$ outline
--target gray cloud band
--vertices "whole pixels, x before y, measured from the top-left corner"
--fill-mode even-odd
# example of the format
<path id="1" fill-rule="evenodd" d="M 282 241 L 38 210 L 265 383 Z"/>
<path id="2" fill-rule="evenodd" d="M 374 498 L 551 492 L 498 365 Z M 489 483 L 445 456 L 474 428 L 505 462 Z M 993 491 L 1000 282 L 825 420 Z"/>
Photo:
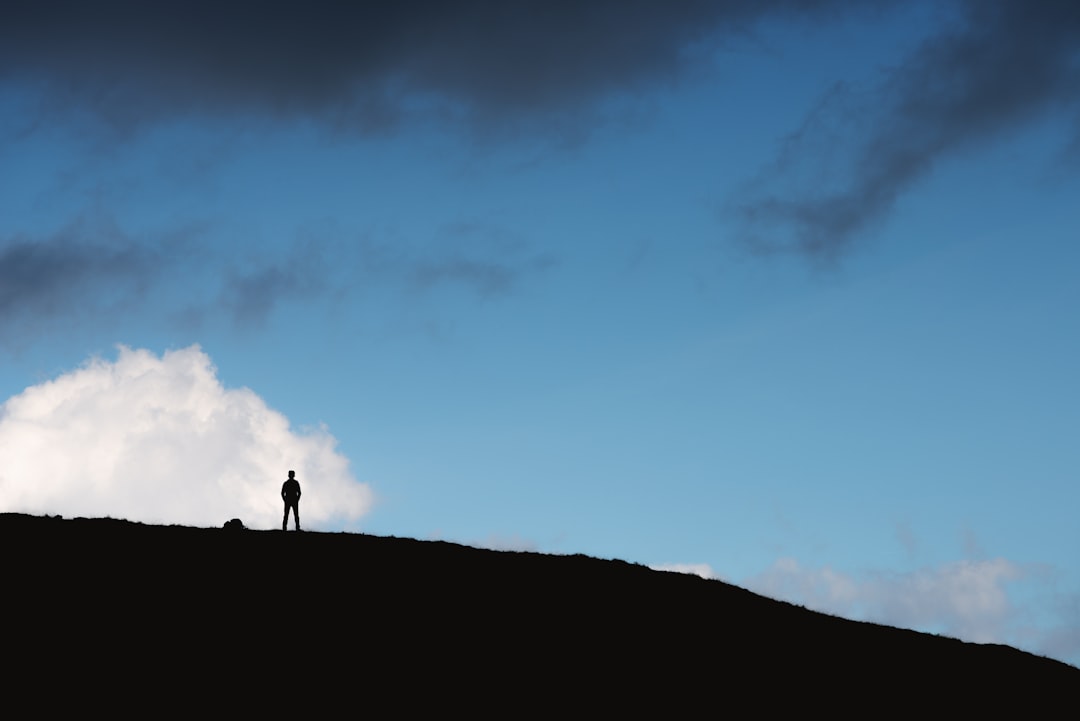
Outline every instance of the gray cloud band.
<path id="1" fill-rule="evenodd" d="M 864 232 L 887 215 L 901 195 L 951 154 L 986 143 L 1056 110 L 1080 110 L 1080 4 L 1068 0 L 1027 3 L 1016 0 L 971 0 L 961 3 L 960 21 L 927 41 L 859 102 L 847 86 L 838 86 L 791 139 L 781 160 L 733 205 L 744 243 L 763 252 L 794 251 L 818 258 L 833 258 L 845 251 Z M 820 172 L 825 136 L 851 138 L 850 152 L 838 173 Z M 807 176 L 815 177 L 813 183 L 798 184 Z"/>
<path id="2" fill-rule="evenodd" d="M 431 94 L 483 116 L 520 114 L 572 108 L 606 92 L 677 72 L 685 44 L 723 25 L 730 26 L 806 4 L 791 2 L 648 2 L 637 0 L 600 0 L 587 3 L 440 1 L 367 2 L 147 3 L 107 0 L 90 6 L 79 2 L 23 3 L 7 8 L 0 32 L 0 77 L 44 82 L 55 100 L 92 110 L 116 126 L 133 126 L 177 113 L 246 111 L 287 115 L 323 115 L 347 119 L 358 127 L 391 123 L 403 113 L 404 97 L 410 93 Z"/>

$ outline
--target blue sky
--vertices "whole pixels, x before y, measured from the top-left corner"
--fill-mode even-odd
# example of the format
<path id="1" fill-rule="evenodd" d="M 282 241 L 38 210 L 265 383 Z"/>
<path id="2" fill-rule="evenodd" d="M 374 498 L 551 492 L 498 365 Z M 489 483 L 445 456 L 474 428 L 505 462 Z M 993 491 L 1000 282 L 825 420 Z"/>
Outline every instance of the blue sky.
<path id="1" fill-rule="evenodd" d="M 305 488 L 300 512 L 307 528 L 450 540 L 481 546 L 591 555 L 701 573 L 822 610 L 981 641 L 998 641 L 1080 664 L 1080 448 L 1078 191 L 1080 14 L 1070 2 L 507 3 L 283 4 L 137 3 L 15 3 L 0 31 L 0 392 L 0 503 L 4 509 L 215 526 L 236 515 L 252 528 L 276 528 L 279 484 L 293 467 Z"/>

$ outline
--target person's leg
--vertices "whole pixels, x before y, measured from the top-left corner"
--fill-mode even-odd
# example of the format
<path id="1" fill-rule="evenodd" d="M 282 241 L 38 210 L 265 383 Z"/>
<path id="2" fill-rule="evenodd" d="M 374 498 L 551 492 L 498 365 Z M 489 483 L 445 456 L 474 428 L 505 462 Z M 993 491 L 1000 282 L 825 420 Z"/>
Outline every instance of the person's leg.
<path id="1" fill-rule="evenodd" d="M 284 511 L 282 526 L 282 530 L 285 531 L 287 530 L 287 523 L 289 512 L 289 505 L 286 501 Z"/>

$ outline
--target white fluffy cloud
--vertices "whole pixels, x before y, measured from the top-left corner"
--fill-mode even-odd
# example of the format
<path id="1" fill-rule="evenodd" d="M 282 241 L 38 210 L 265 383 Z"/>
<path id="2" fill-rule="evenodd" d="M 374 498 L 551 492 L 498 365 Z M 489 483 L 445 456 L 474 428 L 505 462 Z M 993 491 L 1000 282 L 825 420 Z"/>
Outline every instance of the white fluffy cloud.
<path id="1" fill-rule="evenodd" d="M 208 355 L 195 346 L 162 354 L 120 347 L 115 362 L 94 358 L 78 369 L 29 388 L 0 406 L 0 507 L 5 511 L 124 518 L 146 522 L 217 526 L 236 516 L 251 528 L 271 528 L 279 525 L 283 507 L 278 492 L 290 468 L 302 482 L 301 523 L 309 528 L 355 521 L 372 506 L 371 488 L 352 477 L 348 459 L 336 451 L 336 441 L 325 428 L 299 433 L 291 429 L 287 417 L 272 409 L 252 390 L 223 388 Z"/>

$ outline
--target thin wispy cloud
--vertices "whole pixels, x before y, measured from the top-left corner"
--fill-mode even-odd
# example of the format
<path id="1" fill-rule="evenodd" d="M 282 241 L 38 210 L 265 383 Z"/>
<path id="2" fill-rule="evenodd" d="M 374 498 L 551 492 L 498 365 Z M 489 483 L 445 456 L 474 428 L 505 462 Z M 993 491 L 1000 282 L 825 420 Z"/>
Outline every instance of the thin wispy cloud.
<path id="1" fill-rule="evenodd" d="M 1054 111 L 1080 112 L 1080 7 L 1068 1 L 1030 3 L 1017 0 L 973 0 L 957 3 L 958 15 L 869 88 L 838 83 L 787 141 L 777 163 L 732 204 L 744 244 L 759 252 L 797 252 L 819 260 L 835 259 L 891 214 L 899 198 L 937 167 L 962 151 L 980 147 L 1022 129 Z"/>
<path id="2" fill-rule="evenodd" d="M 1076 652 L 1075 599 L 1072 617 L 1064 607 L 1056 624 L 1037 632 L 1026 608 L 1012 601 L 1010 589 L 1029 586 L 1042 593 L 1053 584 L 1046 569 L 1001 558 L 956 561 L 906 572 L 870 571 L 853 575 L 830 567 L 808 568 L 793 558 L 780 558 L 766 571 L 745 580 L 745 587 L 761 594 L 839 616 L 941 634 L 972 642 L 1013 644 L 1036 652 L 1061 656 Z"/>
<path id="3" fill-rule="evenodd" d="M 444 286 L 465 288 L 482 298 L 504 296 L 510 293 L 531 276 L 540 274 L 557 266 L 560 262 L 554 254 L 537 249 L 523 237 L 500 227 L 475 221 L 458 221 L 444 226 L 432 241 L 421 248 L 417 254 L 405 260 L 406 275 L 411 286 L 419 291 L 432 291 Z"/>
<path id="4" fill-rule="evenodd" d="M 442 234 L 436 244 L 404 239 L 374 240 L 363 234 L 346 237 L 323 237 L 306 231 L 276 248 L 224 249 L 210 226 L 195 224 L 178 230 L 132 233 L 105 212 L 87 212 L 52 233 L 38 236 L 16 235 L 0 240 L 0 329 L 9 351 L 57 328 L 95 327 L 104 330 L 139 319 L 155 324 L 181 325 L 193 331 L 210 323 L 225 324 L 238 331 L 262 329 L 281 307 L 302 304 L 331 304 L 375 290 L 403 299 L 449 289 L 461 290 L 480 299 L 512 296 L 522 283 L 557 266 L 557 257 L 519 239 L 514 242 L 477 242 L 473 232 Z"/>

